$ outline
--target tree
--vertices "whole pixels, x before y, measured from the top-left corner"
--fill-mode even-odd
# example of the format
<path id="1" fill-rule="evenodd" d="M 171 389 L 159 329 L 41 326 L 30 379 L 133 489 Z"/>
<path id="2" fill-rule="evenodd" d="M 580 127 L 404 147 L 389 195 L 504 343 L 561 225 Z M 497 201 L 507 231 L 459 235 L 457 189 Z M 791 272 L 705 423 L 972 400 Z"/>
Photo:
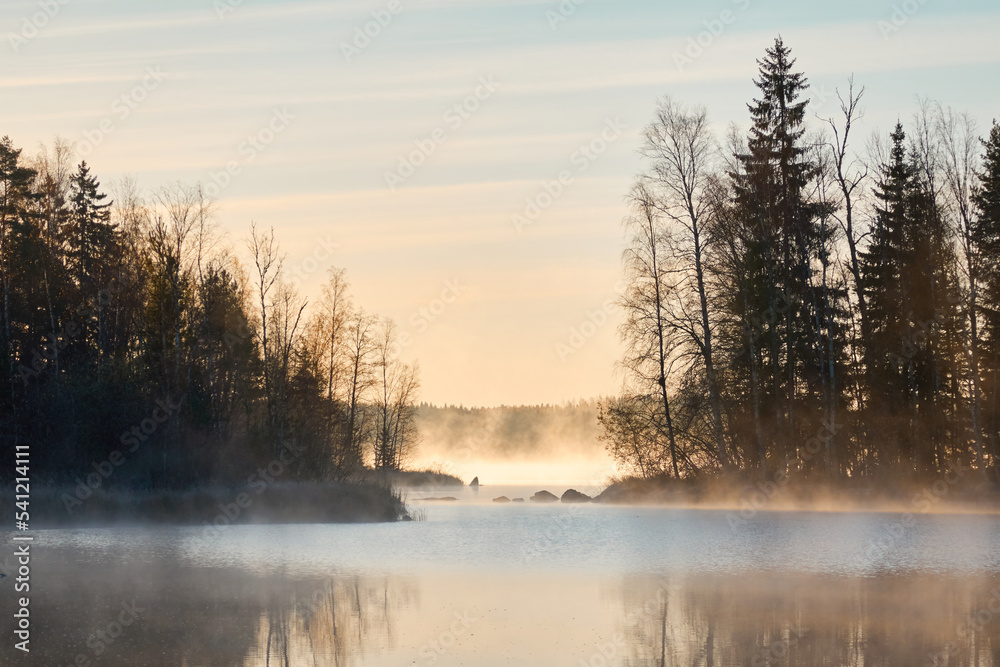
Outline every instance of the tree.
<path id="1" fill-rule="evenodd" d="M 400 470 L 416 443 L 416 432 L 414 420 L 416 393 L 419 386 L 416 368 L 402 363 L 397 357 L 397 343 L 394 323 L 388 319 L 383 319 L 378 334 L 375 367 L 376 383 L 374 401 L 375 418 L 373 443 L 374 467 L 378 470 Z"/>
<path id="2" fill-rule="evenodd" d="M 869 330 L 867 301 L 862 284 L 861 266 L 859 256 L 861 233 L 856 221 L 859 191 L 868 178 L 869 171 L 866 165 L 848 161 L 851 133 L 856 123 L 863 119 L 864 114 L 859 105 L 866 91 L 863 87 L 855 93 L 853 76 L 851 76 L 846 100 L 837 90 L 843 124 L 839 125 L 833 118 L 825 119 L 833 134 L 833 139 L 828 145 L 833 167 L 833 177 L 840 192 L 841 200 L 839 206 L 834 207 L 829 213 L 838 223 L 848 246 L 847 266 L 852 280 L 857 309 L 856 327 L 852 327 L 854 334 L 851 345 L 852 355 L 857 366 L 859 360 L 857 354 L 862 342 L 867 339 Z M 860 408 L 864 407 L 864 391 L 863 374 L 855 372 L 853 376 L 855 389 L 854 399 Z"/>
<path id="3" fill-rule="evenodd" d="M 35 342 L 30 335 L 40 330 L 34 321 L 28 321 L 30 313 L 38 311 L 28 306 L 33 297 L 28 290 L 33 283 L 31 274 L 37 258 L 39 236 L 29 212 L 31 201 L 35 198 L 31 188 L 37 172 L 21 164 L 21 149 L 15 149 L 10 139 L 5 136 L 0 141 L 0 285 L 3 291 L 2 329 L 0 329 L 0 347 L 3 351 L 8 377 L 8 389 L 4 392 L 3 407 L 5 439 L 13 445 L 19 442 L 21 430 L 18 408 L 23 386 L 38 374 L 32 363 L 30 350 Z"/>
<path id="4" fill-rule="evenodd" d="M 654 121 L 645 129 L 642 153 L 651 163 L 650 173 L 642 178 L 643 188 L 651 203 L 670 225 L 670 243 L 666 249 L 682 267 L 675 293 L 679 302 L 670 317 L 670 326 L 678 329 L 689 338 L 702 362 L 711 413 L 711 421 L 718 461 L 724 467 L 729 464 L 718 375 L 716 371 L 713 336 L 714 328 L 710 317 L 706 266 L 707 240 L 706 228 L 712 213 L 712 198 L 707 194 L 712 185 L 716 146 L 709 128 L 707 113 L 703 107 L 689 111 L 668 98 L 659 103 Z"/>
<path id="5" fill-rule="evenodd" d="M 816 175 L 816 165 L 810 161 L 803 140 L 807 100 L 799 100 L 809 83 L 802 74 L 793 71 L 795 61 L 779 37 L 759 63 L 759 78 L 754 82 L 762 96 L 749 105 L 752 123 L 745 151 L 736 156 L 740 169 L 731 172 L 736 220 L 749 229 L 741 234 L 747 240 L 745 256 L 738 258 L 745 272 L 757 277 L 744 285 L 748 291 L 734 313 L 738 318 L 764 312 L 780 315 L 767 323 L 760 342 L 762 380 L 764 411 L 773 413 L 771 440 L 775 441 L 777 460 L 787 460 L 800 434 L 814 430 L 818 421 L 811 401 L 828 368 L 820 344 L 822 318 L 816 312 L 819 299 L 813 284 L 813 262 L 827 252 L 828 239 L 821 234 L 816 221 L 821 211 L 815 202 L 807 201 L 806 188 Z M 802 422 L 797 422 L 800 379 L 804 384 L 803 398 L 806 402 Z M 741 328 L 753 327 L 753 323 L 743 319 Z M 761 460 L 762 470 L 766 470 L 767 461 Z"/>
<path id="6" fill-rule="evenodd" d="M 680 348 L 678 333 L 668 323 L 667 302 L 676 286 L 677 279 L 667 261 L 667 231 L 658 212 L 655 198 L 643 183 L 639 182 L 634 188 L 630 197 L 635 214 L 626 218 L 624 223 L 629 239 L 623 258 L 627 288 L 620 301 L 626 319 L 619 330 L 628 350 L 621 364 L 626 374 L 626 386 L 631 388 L 630 393 L 637 397 L 656 396 L 656 402 L 642 401 L 642 405 L 652 409 L 645 424 L 659 436 L 654 439 L 666 445 L 669 456 L 657 457 L 668 462 L 674 477 L 680 478 L 680 456 L 671 411 L 670 388 L 670 374 L 676 354 Z"/>
<path id="7" fill-rule="evenodd" d="M 104 295 L 117 273 L 116 263 L 121 256 L 118 231 L 110 219 L 111 202 L 105 202 L 107 195 L 99 191 L 100 186 L 84 160 L 70 179 L 70 196 L 69 217 L 65 232 L 66 253 L 70 274 L 75 282 L 80 301 L 92 300 L 99 306 L 95 308 L 96 320 L 93 333 L 87 332 L 95 359 L 99 365 L 110 352 L 106 304 Z"/>
<path id="8" fill-rule="evenodd" d="M 879 440 L 889 445 L 883 453 L 883 463 L 896 463 L 908 468 L 924 471 L 940 463 L 943 422 L 938 399 L 944 396 L 946 380 L 955 376 L 948 349 L 953 343 L 957 313 L 949 300 L 954 291 L 954 265 L 947 230 L 916 153 L 909 156 L 902 124 L 896 125 L 887 159 L 879 168 L 880 176 L 875 193 L 877 202 L 870 243 L 862 254 L 862 273 L 868 300 L 871 326 L 864 356 L 872 415 L 885 421 Z"/>
<path id="9" fill-rule="evenodd" d="M 345 471 L 352 472 L 362 466 L 364 445 L 370 435 L 370 425 L 369 416 L 364 409 L 364 401 L 375 382 L 373 356 L 376 351 L 375 327 L 377 319 L 360 308 L 353 315 L 347 327 L 348 396 L 347 409 L 347 427 L 343 444 L 339 451 L 338 468 Z"/>
<path id="10" fill-rule="evenodd" d="M 975 205 L 974 200 L 979 142 L 973 121 L 968 114 L 960 114 L 936 104 L 934 111 L 935 136 L 940 147 L 940 161 L 944 184 L 943 188 L 954 234 L 958 241 L 958 251 L 966 285 L 965 306 L 966 341 L 963 346 L 967 368 L 966 381 L 970 388 L 968 404 L 970 416 L 970 427 L 978 468 L 985 474 L 982 414 L 982 343 L 980 329 L 980 302 L 985 258 L 975 243 Z"/>
<path id="11" fill-rule="evenodd" d="M 976 255 L 980 258 L 982 301 L 984 348 L 989 371 L 984 392 L 987 397 L 987 415 L 984 421 L 993 457 L 994 472 L 1000 480 L 1000 376 L 1000 126 L 994 121 L 987 139 L 982 141 L 983 153 L 981 170 L 977 172 L 978 184 L 974 191 L 973 202 L 975 207 L 971 238 Z"/>

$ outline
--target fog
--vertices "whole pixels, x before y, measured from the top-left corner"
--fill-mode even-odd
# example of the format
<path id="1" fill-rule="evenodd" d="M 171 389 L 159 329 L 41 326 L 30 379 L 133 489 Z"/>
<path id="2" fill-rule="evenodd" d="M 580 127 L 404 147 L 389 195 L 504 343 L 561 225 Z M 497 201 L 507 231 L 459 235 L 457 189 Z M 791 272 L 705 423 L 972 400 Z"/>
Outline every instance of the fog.
<path id="1" fill-rule="evenodd" d="M 512 576 L 480 569 L 403 576 L 339 570 L 317 573 L 290 566 L 276 549 L 252 568 L 191 562 L 180 550 L 172 554 L 160 551 L 153 562 L 126 558 L 110 544 L 80 559 L 77 551 L 49 547 L 37 562 L 38 574 L 47 583 L 34 596 L 33 614 L 40 620 L 32 652 L 19 663 L 49 667 L 68 665 L 283 665 L 551 665 L 555 664 L 678 665 L 881 665 L 888 667 L 930 664 L 994 667 L 1000 664 L 1000 583 L 995 574 L 884 573 L 866 577 L 795 573 L 760 573 L 751 578 L 734 573 L 608 574 L 522 572 Z M 0 623 L 9 635 L 12 618 Z"/>
<path id="2" fill-rule="evenodd" d="M 581 401 L 557 406 L 507 406 L 484 408 L 471 408 L 422 404 L 417 411 L 417 426 L 421 439 L 409 466 L 416 469 L 433 468 L 458 476 L 467 483 L 477 476 L 482 484 L 576 484 L 594 486 L 603 485 L 615 471 L 614 465 L 600 441 L 596 401 Z"/>

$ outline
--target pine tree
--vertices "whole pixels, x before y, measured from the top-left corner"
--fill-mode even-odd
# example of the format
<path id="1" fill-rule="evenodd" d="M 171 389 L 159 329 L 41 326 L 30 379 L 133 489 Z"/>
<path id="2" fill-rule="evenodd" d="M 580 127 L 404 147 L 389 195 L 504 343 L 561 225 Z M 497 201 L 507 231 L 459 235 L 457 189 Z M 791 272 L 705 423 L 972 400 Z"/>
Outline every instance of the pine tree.
<path id="1" fill-rule="evenodd" d="M 785 459 L 802 433 L 814 429 L 818 414 L 812 405 L 797 407 L 798 394 L 808 397 L 817 394 L 827 365 L 823 360 L 821 325 L 824 320 L 817 314 L 817 304 L 828 295 L 818 293 L 813 283 L 813 263 L 826 253 L 829 240 L 821 234 L 817 222 L 819 206 L 806 198 L 806 188 L 816 175 L 816 166 L 808 158 L 804 141 L 807 101 L 800 98 L 809 85 L 803 74 L 793 71 L 796 62 L 780 37 L 759 63 L 759 78 L 754 81 L 761 95 L 748 106 L 753 121 L 745 152 L 737 156 L 741 171 L 732 175 L 737 216 L 746 229 L 747 249 L 742 261 L 744 272 L 750 277 L 736 315 L 746 327 L 762 329 L 758 337 L 759 367 L 755 370 L 762 396 L 762 411 L 773 427 L 767 439 L 776 442 L 775 457 Z M 764 325 L 749 322 L 746 318 L 764 319 Z"/>
<path id="2" fill-rule="evenodd" d="M 973 199 L 977 210 L 973 231 L 974 250 L 981 255 L 983 294 L 982 312 L 984 319 L 985 350 L 985 376 L 986 414 L 985 425 L 996 474 L 1000 477 L 1000 402 L 1000 125 L 995 120 L 987 140 L 983 140 L 984 153 L 982 171 L 977 174 L 980 182 Z"/>
<path id="3" fill-rule="evenodd" d="M 7 136 L 0 140 L 0 286 L 2 302 L 0 306 L 0 350 L 8 376 L 8 382 L 0 396 L 0 426 L 4 439 L 13 444 L 22 434 L 22 426 L 31 421 L 20 417 L 26 387 L 38 374 L 31 361 L 31 352 L 43 327 L 37 315 L 34 275 L 41 254 L 36 227 L 28 210 L 33 196 L 31 189 L 36 173 L 21 163 L 21 150 L 15 148 Z"/>
<path id="4" fill-rule="evenodd" d="M 945 398 L 959 395 L 954 350 L 961 338 L 958 314 L 954 301 L 956 266 L 949 234 L 934 195 L 922 180 L 914 157 L 908 153 L 903 125 L 897 123 L 886 163 L 880 166 L 880 179 L 875 190 L 876 206 L 870 243 L 861 254 L 863 285 L 868 301 L 870 324 L 869 340 L 865 341 L 865 361 L 871 420 L 881 422 L 872 435 L 881 446 L 881 463 L 894 463 L 924 471 L 933 468 L 942 455 L 938 448 L 951 428 L 944 418 Z"/>
<path id="5" fill-rule="evenodd" d="M 107 300 L 116 274 L 115 267 L 121 257 L 119 231 L 110 221 L 110 202 L 104 203 L 107 195 L 99 191 L 100 185 L 84 160 L 70 179 L 70 211 L 65 240 L 69 272 L 77 287 L 77 300 L 80 306 L 87 306 L 87 311 L 93 315 L 83 325 L 85 332 L 80 341 L 88 344 L 98 363 L 110 352 L 107 315 Z"/>

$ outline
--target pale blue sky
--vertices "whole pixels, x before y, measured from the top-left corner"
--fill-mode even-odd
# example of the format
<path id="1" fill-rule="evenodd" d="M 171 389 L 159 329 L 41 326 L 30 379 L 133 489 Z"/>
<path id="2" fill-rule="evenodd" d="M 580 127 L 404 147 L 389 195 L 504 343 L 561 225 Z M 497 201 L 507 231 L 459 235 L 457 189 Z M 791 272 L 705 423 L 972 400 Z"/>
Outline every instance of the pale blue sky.
<path id="1" fill-rule="evenodd" d="M 81 142 L 108 118 L 113 130 L 86 157 L 105 184 L 129 173 L 150 190 L 171 181 L 208 182 L 231 161 L 240 171 L 218 195 L 220 223 L 238 247 L 251 221 L 276 226 L 291 267 L 297 266 L 328 236 L 340 244 L 332 262 L 348 269 L 358 301 L 371 310 L 395 317 L 413 340 L 403 354 L 422 363 L 425 400 L 469 404 L 552 402 L 610 393 L 618 386 L 611 370 L 619 352 L 612 317 L 569 356 L 559 350 L 613 294 L 619 274 L 623 197 L 640 165 L 637 134 L 662 95 L 707 106 L 718 128 L 745 121 L 757 59 L 780 32 L 819 94 L 844 86 L 850 73 L 867 89 L 865 122 L 857 139 L 911 117 L 919 94 L 971 112 L 985 129 L 1000 112 L 1000 11 L 994 2 L 882 1 L 823 3 L 747 0 L 700 3 L 587 0 L 552 31 L 547 12 L 559 12 L 560 2 L 399 0 L 402 10 L 348 63 L 340 47 L 390 1 L 287 2 L 244 0 L 219 17 L 216 1 L 51 0 L 60 9 L 33 38 L 11 40 L 39 10 L 39 2 L 6 2 L 0 16 L 0 86 L 3 98 L 0 131 L 30 153 L 56 135 Z M 549 208 L 519 234 L 510 218 L 564 169 L 574 179 Z M 440 127 L 447 137 L 404 184 L 390 192 L 384 175 Z M 681 72 L 673 57 L 725 10 L 729 25 Z M 501 84 L 458 127 L 446 111 L 475 91 L 481 76 Z M 578 147 L 600 136 L 609 119 L 628 126 L 597 159 L 580 161 Z M 271 123 L 277 108 L 295 116 L 259 153 L 242 142 Z M 166 74 L 126 116 L 118 99 L 143 81 L 148 67 Z M 457 279 L 463 292 L 429 322 L 419 311 L 431 307 L 450 279 Z M 878 21 L 891 21 L 896 6 L 898 29 L 884 36 Z M 304 290 L 315 295 L 322 267 L 305 280 Z M 836 103 L 827 102 L 817 112 L 833 114 Z"/>

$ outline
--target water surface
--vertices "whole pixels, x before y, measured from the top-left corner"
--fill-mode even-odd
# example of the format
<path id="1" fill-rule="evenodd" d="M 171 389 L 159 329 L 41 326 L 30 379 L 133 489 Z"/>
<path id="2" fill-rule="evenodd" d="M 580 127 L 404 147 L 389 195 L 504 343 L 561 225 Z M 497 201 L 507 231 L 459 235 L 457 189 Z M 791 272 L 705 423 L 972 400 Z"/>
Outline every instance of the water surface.
<path id="1" fill-rule="evenodd" d="M 637 507 L 491 502 L 496 495 L 528 498 L 537 486 L 411 491 L 407 498 L 425 520 L 398 524 L 235 526 L 216 531 L 203 527 L 114 528 L 39 532 L 32 572 L 33 650 L 28 665 L 163 665 L 533 665 L 852 665 L 1000 665 L 1000 519 L 992 515 L 926 515 L 907 523 L 898 513 L 761 513 L 744 522 L 730 512 Z M 0 656 L 11 656 L 13 643 L 5 640 Z M 12 594 L 9 577 L 2 582 L 5 597 Z M 12 637 L 10 620 L 4 619 L 5 636 Z M 455 501 L 420 500 L 455 496 Z"/>

